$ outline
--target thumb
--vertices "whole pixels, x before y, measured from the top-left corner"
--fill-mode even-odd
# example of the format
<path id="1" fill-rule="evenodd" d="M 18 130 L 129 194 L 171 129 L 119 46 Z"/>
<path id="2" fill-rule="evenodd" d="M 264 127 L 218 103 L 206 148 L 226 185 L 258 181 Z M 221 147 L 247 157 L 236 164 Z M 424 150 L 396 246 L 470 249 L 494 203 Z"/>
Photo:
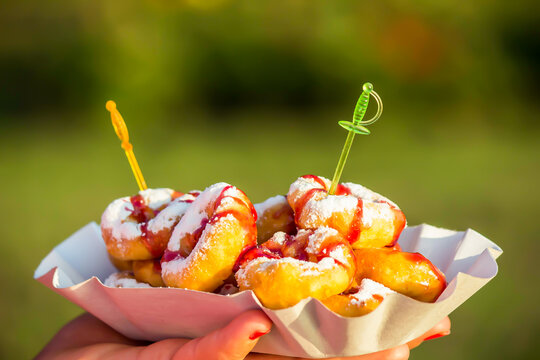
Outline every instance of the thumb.
<path id="1" fill-rule="evenodd" d="M 254 310 L 243 313 L 226 326 L 203 337 L 195 339 L 187 343 L 174 354 L 173 360 L 187 359 L 202 360 L 221 359 L 240 360 L 245 358 L 257 343 L 259 337 L 269 332 L 271 328 L 272 323 L 262 311 L 257 310 Z"/>

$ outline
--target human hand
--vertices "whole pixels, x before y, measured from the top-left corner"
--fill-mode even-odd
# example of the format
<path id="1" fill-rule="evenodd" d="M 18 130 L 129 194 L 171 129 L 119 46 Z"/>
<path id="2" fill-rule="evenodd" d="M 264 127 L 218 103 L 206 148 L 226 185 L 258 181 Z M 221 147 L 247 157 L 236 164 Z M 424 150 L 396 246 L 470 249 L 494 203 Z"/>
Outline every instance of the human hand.
<path id="1" fill-rule="evenodd" d="M 243 313 L 222 329 L 214 331 L 203 337 L 195 339 L 168 339 L 152 343 L 132 340 L 122 335 L 91 315 L 86 313 L 75 319 L 62 328 L 36 358 L 38 360 L 105 359 L 137 359 L 141 360 L 168 359 L 175 360 L 194 359 L 217 359 L 238 360 L 242 359 L 257 360 L 284 360 L 292 358 L 254 353 L 250 353 L 260 337 L 270 331 L 272 323 L 263 313 L 257 310 Z M 417 346 L 424 340 L 438 336 L 448 335 L 450 331 L 450 321 L 447 317 L 424 335 L 404 345 L 379 352 L 365 355 L 347 358 L 351 360 L 394 360 L 409 359 L 409 350 Z"/>

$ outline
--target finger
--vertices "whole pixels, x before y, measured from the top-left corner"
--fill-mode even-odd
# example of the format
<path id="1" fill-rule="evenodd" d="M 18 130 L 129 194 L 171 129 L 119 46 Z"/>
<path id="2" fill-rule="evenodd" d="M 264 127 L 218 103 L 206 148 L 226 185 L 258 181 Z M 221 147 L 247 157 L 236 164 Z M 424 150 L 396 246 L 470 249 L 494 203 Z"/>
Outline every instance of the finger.
<path id="1" fill-rule="evenodd" d="M 409 349 L 407 345 L 403 345 L 390 349 L 385 350 L 374 353 L 358 356 L 352 357 L 328 359 L 329 360 L 405 360 L 409 358 Z"/>
<path id="2" fill-rule="evenodd" d="M 402 345 L 391 349 L 389 349 L 378 352 L 364 355 L 349 357 L 329 358 L 325 360 L 405 360 L 409 358 L 409 349 L 407 345 Z M 287 358 L 279 356 L 252 353 L 247 356 L 245 360 L 284 360 L 288 359 L 301 360 L 311 360 L 306 358 Z"/>
<path id="3" fill-rule="evenodd" d="M 205 336 L 189 342 L 178 350 L 173 356 L 173 360 L 190 359 L 197 359 L 206 360 L 217 359 L 240 360 L 245 358 L 257 343 L 259 338 L 270 331 L 272 323 L 264 313 L 258 310 L 253 310 L 242 314 L 225 327 L 215 331 Z"/>
<path id="4" fill-rule="evenodd" d="M 176 352 L 180 349 L 186 344 L 193 340 L 187 339 L 168 339 L 159 341 L 149 345 L 149 346 L 136 348 L 138 352 L 136 357 L 132 357 L 140 360 L 167 360 L 172 359 Z"/>
<path id="5" fill-rule="evenodd" d="M 420 345 L 423 341 L 443 336 L 446 336 L 450 334 L 451 323 L 450 318 L 446 317 L 427 332 L 421 336 L 411 341 L 407 344 L 411 350 L 412 349 Z"/>

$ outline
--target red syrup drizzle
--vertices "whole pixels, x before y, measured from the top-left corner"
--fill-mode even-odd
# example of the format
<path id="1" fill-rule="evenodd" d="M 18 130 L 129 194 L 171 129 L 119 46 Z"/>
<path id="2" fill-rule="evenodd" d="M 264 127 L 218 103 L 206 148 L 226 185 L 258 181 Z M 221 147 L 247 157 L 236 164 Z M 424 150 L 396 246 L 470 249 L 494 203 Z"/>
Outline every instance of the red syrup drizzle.
<path id="1" fill-rule="evenodd" d="M 313 180 L 321 185 L 324 190 L 326 191 L 326 185 L 324 181 L 319 177 L 315 175 L 305 175 L 301 177 L 305 179 L 309 179 Z"/>
<path id="2" fill-rule="evenodd" d="M 143 244 L 153 257 L 158 257 L 161 255 L 161 248 L 160 244 L 156 244 L 152 235 L 147 228 L 148 222 L 158 214 L 160 210 L 153 210 L 146 204 L 142 195 L 138 194 L 130 197 L 130 201 L 133 207 L 133 209 L 130 216 L 140 225 L 141 235 L 141 239 Z"/>
<path id="3" fill-rule="evenodd" d="M 292 257 L 299 260 L 305 261 L 309 261 L 309 256 L 305 249 L 306 249 L 308 241 L 308 237 L 305 237 L 301 242 L 299 237 L 287 236 L 286 240 L 282 247 L 282 253 L 287 254 L 287 256 Z"/>
<path id="4" fill-rule="evenodd" d="M 295 221 L 297 225 L 299 222 L 300 217 L 305 206 L 308 201 L 316 194 L 322 192 L 326 192 L 326 190 L 317 188 L 315 188 L 307 191 L 296 203 L 295 210 L 294 209 L 295 215 Z"/>
<path id="5" fill-rule="evenodd" d="M 357 205 L 353 219 L 351 223 L 349 232 L 347 235 L 347 239 L 351 244 L 357 241 L 361 234 L 362 227 L 363 207 L 363 202 L 361 198 L 357 198 Z"/>
<path id="6" fill-rule="evenodd" d="M 251 245 L 244 248 L 241 253 L 238 257 L 233 267 L 233 272 L 237 273 L 236 272 L 246 264 L 257 258 L 261 257 L 265 257 L 271 259 L 280 259 L 282 256 L 279 254 L 269 250 L 269 249 L 255 245 Z"/>
<path id="7" fill-rule="evenodd" d="M 255 230 L 256 226 L 255 222 L 257 217 L 256 211 L 251 203 L 247 204 L 241 199 L 233 196 L 227 196 L 242 206 L 248 207 L 251 213 L 251 218 L 244 213 L 233 209 L 215 213 L 215 212 L 225 197 L 225 192 L 234 186 L 229 185 L 224 187 L 214 202 L 213 210 L 214 214 L 210 219 L 206 218 L 202 219 L 199 227 L 185 237 L 182 241 L 187 242 L 186 247 L 182 246 L 180 250 L 176 253 L 184 258 L 188 256 L 198 243 L 207 224 L 214 224 L 222 218 L 232 214 L 239 222 L 251 239 L 247 239 L 250 245 L 256 243 L 256 234 Z M 198 196 L 201 192 L 192 192 L 193 196 Z M 241 190 L 237 189 L 240 192 L 245 195 Z"/>
<path id="8" fill-rule="evenodd" d="M 160 266 L 161 268 L 161 264 L 165 262 L 166 263 L 177 259 L 182 257 L 179 251 L 171 251 L 167 249 L 166 249 L 160 261 Z"/>
<path id="9" fill-rule="evenodd" d="M 321 261 L 324 257 L 326 257 L 330 256 L 330 253 L 339 246 L 346 246 L 346 244 L 344 244 L 338 241 L 331 241 L 322 248 L 317 256 L 317 261 Z M 334 258 L 333 258 L 335 262 L 343 266 L 348 267 L 350 267 L 349 266 Z"/>
<path id="10" fill-rule="evenodd" d="M 351 190 L 346 186 L 342 184 L 338 184 L 335 194 L 336 195 L 352 195 Z"/>

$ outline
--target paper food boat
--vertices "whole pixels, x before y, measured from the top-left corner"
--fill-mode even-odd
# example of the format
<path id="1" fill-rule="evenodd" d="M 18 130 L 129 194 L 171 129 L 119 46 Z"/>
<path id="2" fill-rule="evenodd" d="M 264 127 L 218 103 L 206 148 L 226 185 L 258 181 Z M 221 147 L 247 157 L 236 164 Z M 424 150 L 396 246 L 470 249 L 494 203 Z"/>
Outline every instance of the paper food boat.
<path id="1" fill-rule="evenodd" d="M 503 252 L 497 245 L 473 230 L 459 232 L 423 225 L 405 228 L 398 241 L 404 251 L 421 253 L 445 273 L 449 285 L 435 303 L 423 303 L 397 293 L 389 295 L 375 311 L 357 318 L 346 318 L 331 312 L 315 299 L 306 299 L 290 308 L 279 310 L 270 310 L 263 307 L 251 291 L 226 296 L 176 288 L 106 288 L 102 283 L 110 274 L 117 271 L 109 261 L 99 226 L 91 222 L 60 244 L 44 258 L 34 274 L 36 279 L 130 338 L 153 341 L 175 337 L 196 338 L 224 326 L 241 313 L 250 309 L 262 309 L 274 323 L 272 331 L 261 338 L 254 351 L 269 354 L 316 358 L 359 355 L 387 349 L 407 342 L 423 334 L 471 296 L 495 276 L 498 270 L 495 259 Z"/>

